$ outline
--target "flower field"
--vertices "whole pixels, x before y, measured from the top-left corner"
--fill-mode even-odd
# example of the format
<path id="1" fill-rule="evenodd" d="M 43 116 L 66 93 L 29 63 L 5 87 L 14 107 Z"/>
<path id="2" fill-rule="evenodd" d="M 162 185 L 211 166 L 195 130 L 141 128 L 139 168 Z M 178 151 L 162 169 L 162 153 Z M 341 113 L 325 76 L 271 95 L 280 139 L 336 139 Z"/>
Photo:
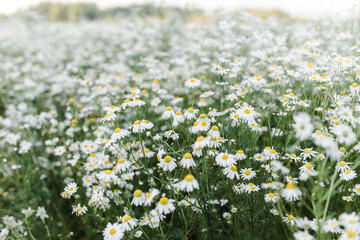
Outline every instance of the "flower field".
<path id="1" fill-rule="evenodd" d="M 325 21 L 298 20 L 276 16 L 261 17 L 242 12 L 234 16 L 188 17 L 182 14 L 159 17 L 135 16 L 110 20 L 82 21 L 76 23 L 50 22 L 35 16 L 25 18 L 9 17 L 0 20 L 0 239 L 103 239 L 108 240 L 131 239 L 215 239 L 360 239 L 359 123 L 360 103 L 360 63 L 359 20 Z"/>

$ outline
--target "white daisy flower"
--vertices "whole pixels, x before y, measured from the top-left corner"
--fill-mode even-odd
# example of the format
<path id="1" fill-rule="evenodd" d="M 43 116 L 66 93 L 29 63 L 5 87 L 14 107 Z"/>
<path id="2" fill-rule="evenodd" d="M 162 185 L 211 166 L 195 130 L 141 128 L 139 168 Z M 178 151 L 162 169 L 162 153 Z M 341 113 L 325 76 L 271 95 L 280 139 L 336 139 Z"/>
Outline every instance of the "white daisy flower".
<path id="1" fill-rule="evenodd" d="M 72 214 L 74 214 L 75 212 L 76 216 L 80 216 L 86 213 L 88 209 L 87 208 L 85 205 L 81 206 L 80 203 L 77 205 L 73 205 L 72 208 Z"/>
<path id="2" fill-rule="evenodd" d="M 218 165 L 222 167 L 230 167 L 236 163 L 236 160 L 235 160 L 233 155 L 232 154 L 224 153 L 220 153 L 220 154 L 216 156 L 215 160 Z"/>
<path id="3" fill-rule="evenodd" d="M 184 168 L 188 168 L 196 166 L 196 165 L 191 154 L 192 153 L 185 153 L 183 157 L 179 163 L 179 165 L 183 167 Z"/>
<path id="4" fill-rule="evenodd" d="M 255 177 L 256 176 L 256 172 L 251 169 L 253 168 L 244 168 L 246 169 L 241 169 L 241 178 L 245 180 L 249 180 Z"/>
<path id="5" fill-rule="evenodd" d="M 237 168 L 236 165 L 232 165 L 232 166 L 224 168 L 223 171 L 223 172 L 226 176 L 227 177 L 230 179 L 234 179 L 234 178 L 238 179 L 240 178 L 240 174 L 237 172 Z"/>
<path id="6" fill-rule="evenodd" d="M 131 202 L 132 205 L 138 206 L 144 204 L 145 200 L 145 197 L 142 191 L 138 189 L 136 190 L 135 190 L 133 194 L 133 198 Z"/>
<path id="7" fill-rule="evenodd" d="M 192 174 L 188 174 L 182 181 L 177 184 L 179 190 L 184 191 L 191 192 L 195 189 L 199 189 L 199 185 L 197 181 Z"/>
<path id="8" fill-rule="evenodd" d="M 106 226 L 106 227 L 103 232 L 104 240 L 118 240 L 123 238 L 124 234 L 122 227 L 120 224 L 116 223 L 113 224 L 109 222 Z"/>
<path id="9" fill-rule="evenodd" d="M 298 200 L 302 193 L 297 186 L 293 183 L 288 183 L 285 188 L 281 191 L 281 195 L 285 200 L 291 202 L 289 201 L 294 201 Z"/>
<path id="10" fill-rule="evenodd" d="M 194 88 L 200 86 L 201 81 L 199 79 L 192 78 L 188 79 L 185 83 L 185 86 L 189 88 Z"/>
<path id="11" fill-rule="evenodd" d="M 165 214 L 165 215 L 175 210 L 175 207 L 173 203 L 176 201 L 173 199 L 169 199 L 166 197 L 162 197 L 158 203 L 155 209 L 156 210 L 160 213 L 158 214 Z"/>

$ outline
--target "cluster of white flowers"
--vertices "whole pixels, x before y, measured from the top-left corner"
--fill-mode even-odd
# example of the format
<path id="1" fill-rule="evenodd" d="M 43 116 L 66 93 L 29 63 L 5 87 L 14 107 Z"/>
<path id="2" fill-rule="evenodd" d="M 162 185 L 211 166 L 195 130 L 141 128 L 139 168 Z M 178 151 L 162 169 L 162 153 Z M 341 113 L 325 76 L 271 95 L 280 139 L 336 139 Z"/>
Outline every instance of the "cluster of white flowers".
<path id="1" fill-rule="evenodd" d="M 186 237 L 202 233 L 205 240 L 229 231 L 215 231 L 225 225 L 241 237 L 244 231 L 255 240 L 256 234 L 276 236 L 263 231 L 280 231 L 281 236 L 286 236 L 282 224 L 291 230 L 295 239 L 314 239 L 317 235 L 325 239 L 360 239 L 360 217 L 357 211 L 360 189 L 357 170 L 359 166 L 360 64 L 358 35 L 352 35 L 341 23 L 330 25 L 319 23 L 324 29 L 317 30 L 310 22 L 298 23 L 278 18 L 263 19 L 247 13 L 236 17 L 219 22 L 211 20 L 205 24 L 179 20 L 176 25 L 166 24 L 160 19 L 124 19 L 113 22 L 78 23 L 71 25 L 39 22 L 35 30 L 20 21 L 11 22 L 0 35 L 0 39 L 19 39 L 16 29 L 22 29 L 23 39 L 19 41 L 0 41 L 0 52 L 8 53 L 0 67 L 0 88 L 0 117 L 1 196 L 9 207 L 11 201 L 29 201 L 32 187 L 37 195 L 27 209 L 22 209 L 24 220 L 8 215 L 2 216 L 0 238 L 38 235 L 30 230 L 29 220 L 35 214 L 45 225 L 59 215 L 54 199 L 69 209 L 64 215 L 80 218 L 107 240 L 127 239 L 145 237 L 149 239 L 177 239 L 168 230 L 179 226 Z M 280 227 L 269 230 L 267 226 L 274 221 Z M 252 224 L 264 224 L 258 234 Z M 52 199 L 46 199 L 55 188 Z"/>

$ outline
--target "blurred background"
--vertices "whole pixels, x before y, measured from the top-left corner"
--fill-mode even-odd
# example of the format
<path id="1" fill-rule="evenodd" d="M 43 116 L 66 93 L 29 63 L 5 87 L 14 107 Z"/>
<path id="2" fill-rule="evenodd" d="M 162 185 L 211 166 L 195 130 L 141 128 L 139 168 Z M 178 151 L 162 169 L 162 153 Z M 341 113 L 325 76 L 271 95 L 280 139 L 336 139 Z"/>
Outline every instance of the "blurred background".
<path id="1" fill-rule="evenodd" d="M 145 13 L 152 14 L 153 8 L 162 7 L 176 9 L 198 10 L 207 13 L 214 11 L 232 11 L 244 9 L 254 11 L 270 12 L 284 14 L 297 18 L 329 18 L 333 19 L 340 18 L 346 18 L 352 15 L 354 8 L 360 7 L 360 0 L 225 0 L 221 1 L 217 0 L 125 0 L 50 0 L 46 1 L 38 0 L 14 0 L 10 1 L 0 0 L 0 15 L 22 14 L 26 9 L 31 9 L 43 13 L 47 13 L 51 20 L 64 20 L 73 21 L 80 17 L 84 17 L 90 19 L 102 18 L 118 14 L 126 14 L 126 12 L 140 6 L 145 7 Z"/>

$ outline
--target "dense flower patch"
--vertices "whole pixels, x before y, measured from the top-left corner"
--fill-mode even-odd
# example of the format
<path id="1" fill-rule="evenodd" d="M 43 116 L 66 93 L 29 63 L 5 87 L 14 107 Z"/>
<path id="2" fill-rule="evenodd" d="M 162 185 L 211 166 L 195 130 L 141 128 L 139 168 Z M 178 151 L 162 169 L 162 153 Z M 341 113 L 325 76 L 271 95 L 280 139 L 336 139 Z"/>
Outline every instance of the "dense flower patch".
<path id="1" fill-rule="evenodd" d="M 85 236 L 94 239 L 294 239 L 360 239 L 359 199 L 360 185 L 358 178 L 360 144 L 358 140 L 360 73 L 358 30 L 348 22 L 291 21 L 273 17 L 262 19 L 246 13 L 220 20 L 214 17 L 200 23 L 178 17 L 156 18 L 130 18 L 113 21 L 84 22 L 75 24 L 49 23 L 34 19 L 25 21 L 14 18 L 2 19 L 0 37 L 0 115 L 0 153 L 1 159 L 0 212 L 2 221 L 0 239 L 80 239 Z"/>

